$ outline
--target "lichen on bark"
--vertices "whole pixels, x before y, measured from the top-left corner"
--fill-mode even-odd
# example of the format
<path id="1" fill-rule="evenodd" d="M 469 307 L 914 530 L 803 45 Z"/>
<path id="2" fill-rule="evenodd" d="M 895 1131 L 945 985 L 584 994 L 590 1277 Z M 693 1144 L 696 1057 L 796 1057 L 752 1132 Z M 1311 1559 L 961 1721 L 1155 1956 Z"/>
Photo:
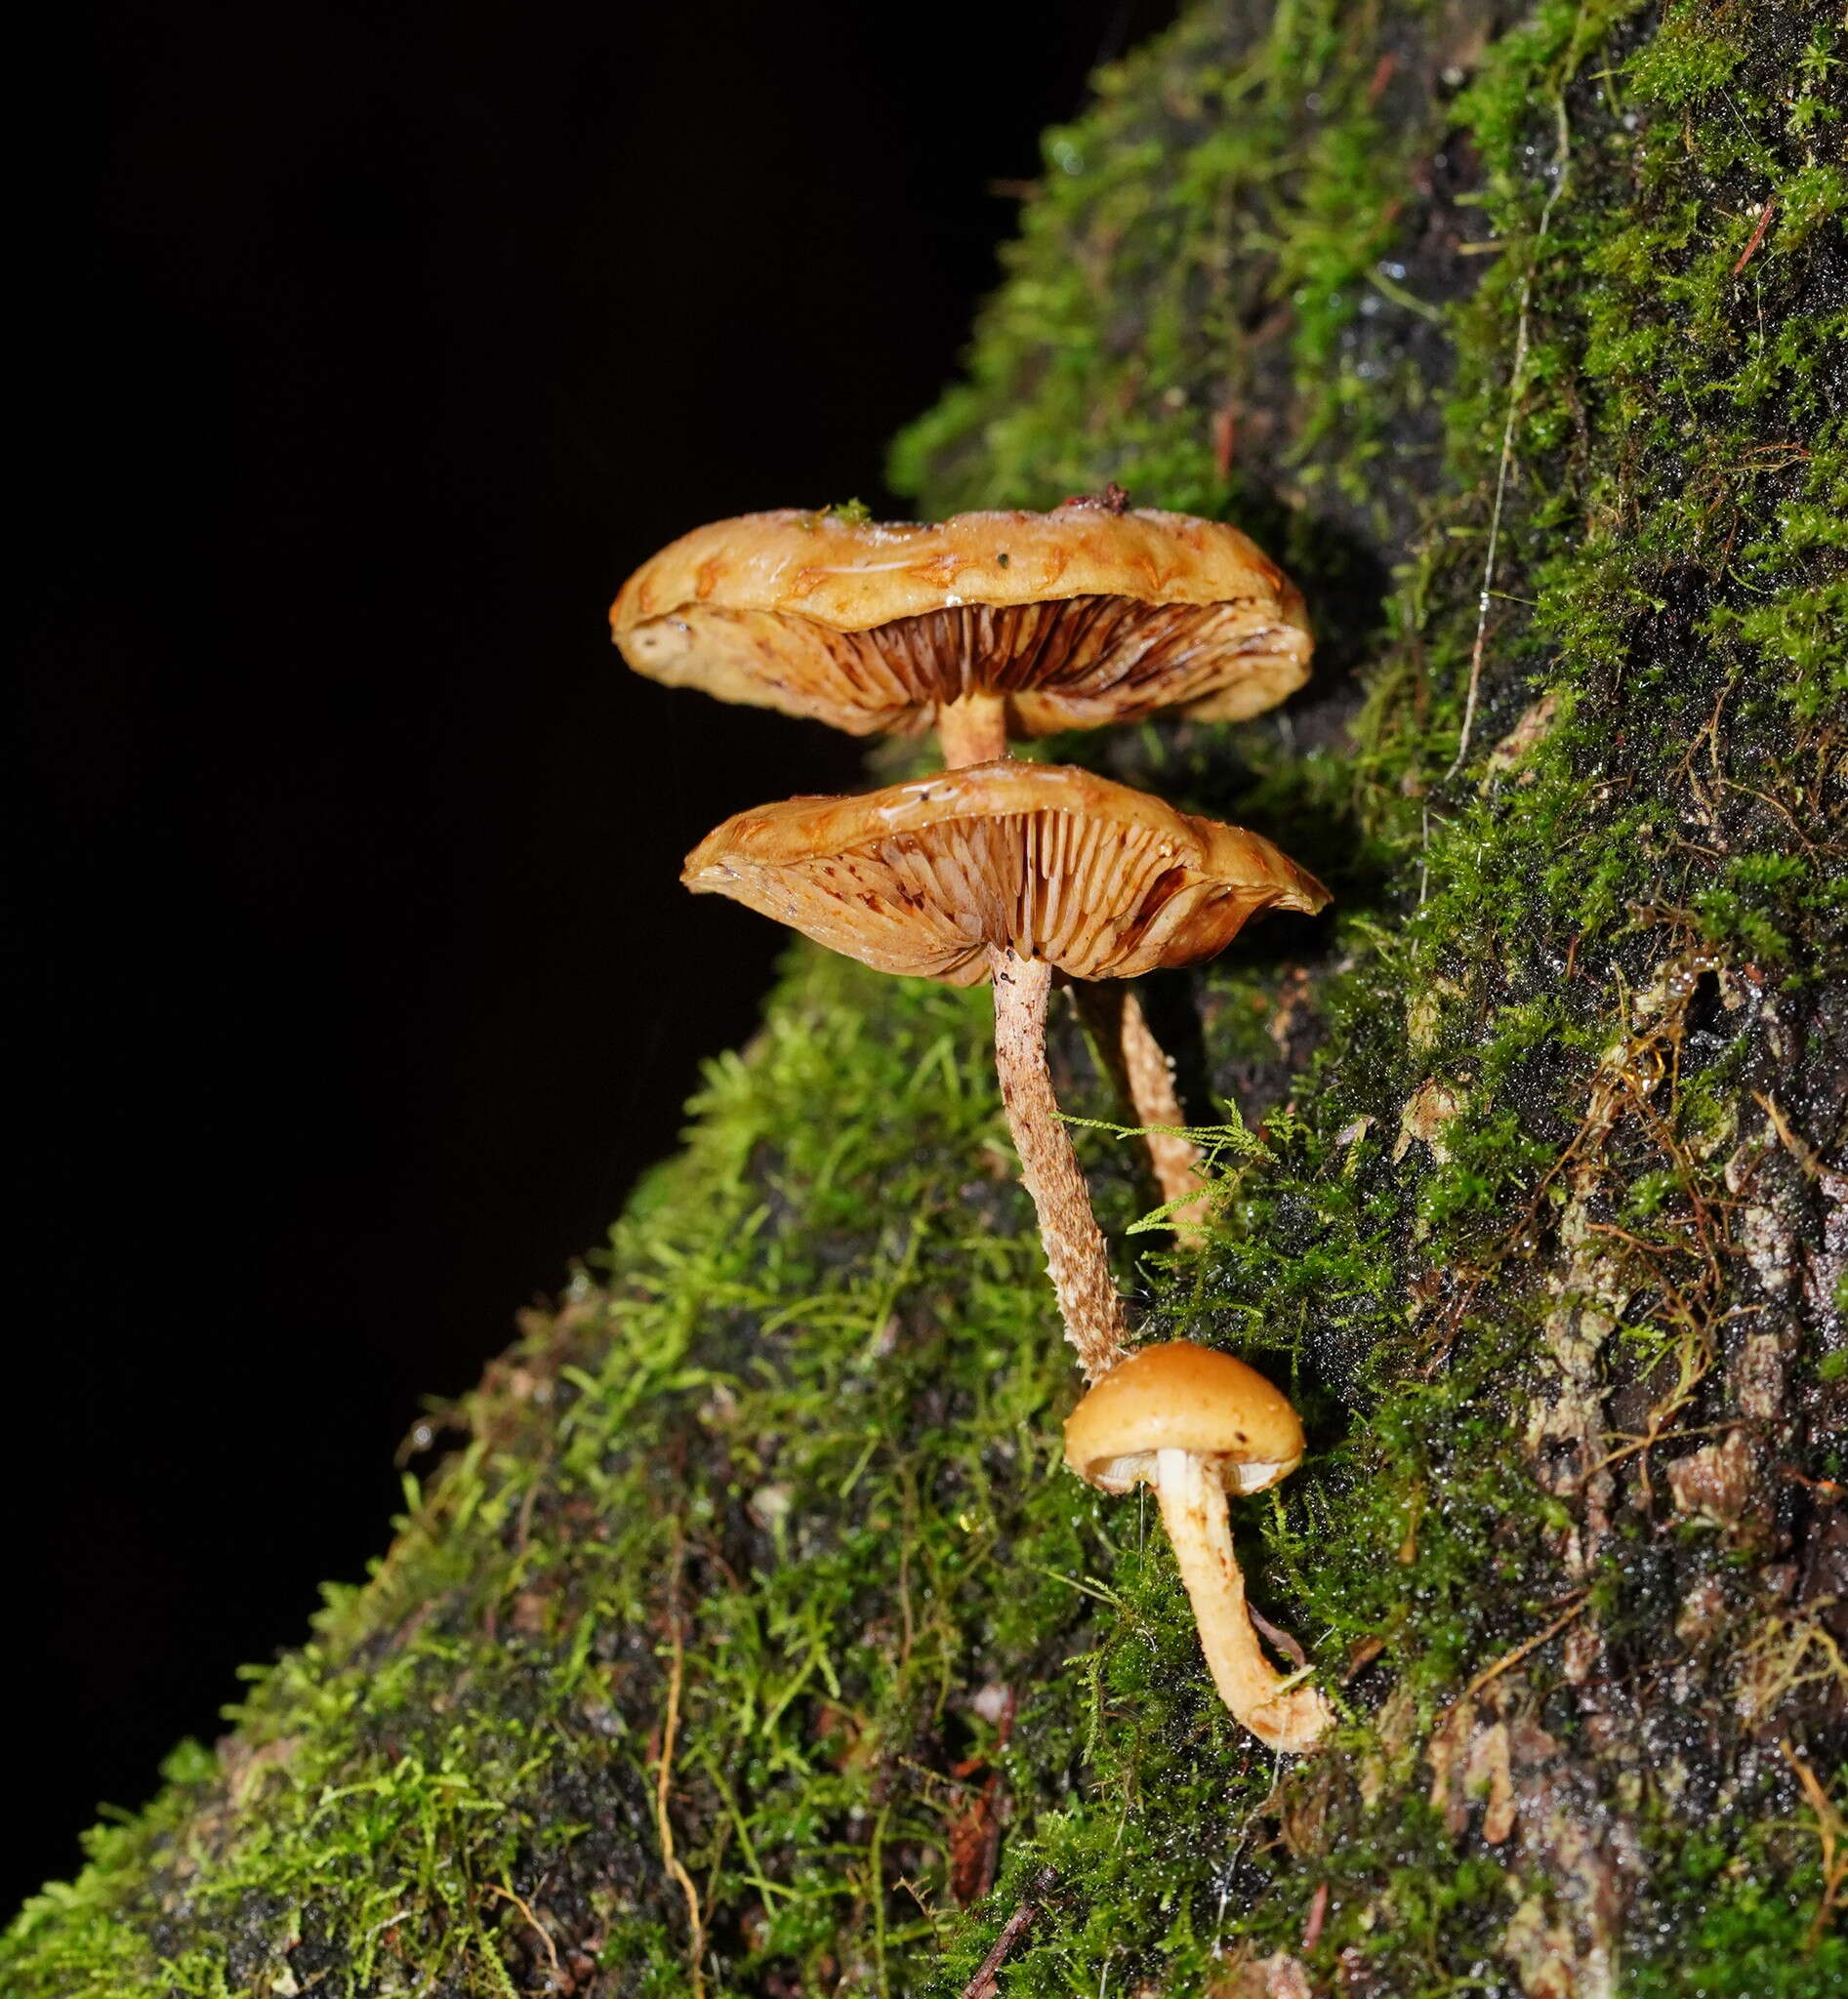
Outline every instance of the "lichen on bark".
<path id="1" fill-rule="evenodd" d="M 218 1750 L 183 1749 L 146 1814 L 95 1834 L 90 1870 L 29 1905 L 0 1948 L 7 1989 L 33 1994 L 961 1992 L 1004 1933 L 1006 1992 L 1814 1995 L 1841 1989 L 1848 1619 L 1848 1189 L 1844 964 L 1844 106 L 1848 41 L 1836 8 L 1757 0 L 1427 0 L 1206 5 L 1101 80 L 1094 108 L 1058 134 L 963 383 L 900 443 L 895 466 L 926 507 L 1048 503 L 1117 478 L 1138 499 L 1236 517 L 1291 564 L 1324 634 L 1319 681 L 1278 717 L 1235 728 L 1160 725 L 1056 750 L 1268 834 L 1336 888 L 1330 918 L 1254 926 L 1220 962 L 1144 992 L 1215 1167 L 1211 1215 L 1181 1245 L 1129 1226 L 1151 1203 L 1132 1147 L 1080 1125 L 1080 1147 L 1144 1331 L 1232 1347 L 1292 1387 L 1309 1418 L 1310 1456 L 1285 1492 L 1234 1509 L 1253 1602 L 1305 1646 L 1343 1719 L 1324 1753 L 1281 1769 L 1228 1722 L 1206 1681 L 1169 1554 L 1134 1502 L 1098 1500 L 1060 1473 L 1057 1419 L 1076 1398 L 995 1093 L 984 1001 L 798 954 L 750 1051 L 714 1065 L 682 1154 L 646 1186 L 578 1283 L 469 1397 L 371 1582 L 333 1594 L 311 1644 L 264 1674 Z M 1098 1121 L 1115 1114 L 1069 1017 L 1050 1045 L 1062 1103 Z"/>

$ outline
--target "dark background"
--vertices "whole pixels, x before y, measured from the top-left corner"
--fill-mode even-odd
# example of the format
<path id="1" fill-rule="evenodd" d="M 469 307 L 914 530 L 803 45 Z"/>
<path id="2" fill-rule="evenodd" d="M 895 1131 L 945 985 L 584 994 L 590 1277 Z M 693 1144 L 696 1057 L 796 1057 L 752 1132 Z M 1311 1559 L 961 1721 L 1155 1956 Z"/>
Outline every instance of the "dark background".
<path id="1" fill-rule="evenodd" d="M 1088 70 L 1171 15 L 1149 0 L 936 0 L 926 14 L 846 0 L 799 10 L 690 0 L 635 8 L 165 5 L 56 10 L 16 52 L 15 116 L 27 141 L 12 330 L 24 336 L 14 628 L 23 661 L 16 912 L 28 1021 L 14 1042 L 16 1211 L 25 1225 L 6 1410 L 23 1568 L 8 1577 L 13 1694 L 2 1901 L 71 1868 L 98 1800 L 138 1804 L 178 1735 L 214 1735 L 238 1665 L 298 1640 L 322 1576 L 357 1578 L 397 1497 L 392 1454 L 427 1396 L 458 1393 L 512 1333 L 511 1313 L 598 1238 L 637 1171 L 671 1148 L 699 1059 L 749 1033 L 779 935 L 738 909 L 682 900 L 678 857 L 725 813 L 787 792 L 851 786 L 859 752 L 821 729 L 660 690 L 626 673 L 607 642 L 604 606 L 629 569 L 686 527 L 738 510 L 861 497 L 879 508 L 884 443 L 948 379 L 1015 211 L 990 184 L 1036 173 L 1040 128 L 1078 110 Z"/>

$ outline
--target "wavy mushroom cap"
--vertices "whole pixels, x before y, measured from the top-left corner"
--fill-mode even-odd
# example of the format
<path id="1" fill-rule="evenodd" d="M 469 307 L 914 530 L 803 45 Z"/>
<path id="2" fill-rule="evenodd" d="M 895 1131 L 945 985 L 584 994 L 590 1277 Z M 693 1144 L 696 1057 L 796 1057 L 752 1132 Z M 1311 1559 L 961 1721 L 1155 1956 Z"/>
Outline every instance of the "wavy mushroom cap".
<path id="1" fill-rule="evenodd" d="M 819 719 L 854 734 L 920 731 L 933 725 L 938 706 L 980 693 L 1006 696 L 1011 732 L 1027 737 L 1125 720 L 1170 706 L 1208 719 L 1237 719 L 1274 706 L 1306 680 L 1312 644 L 1299 591 L 1246 536 L 1234 527 L 1182 513 L 1071 503 L 1048 513 L 980 510 L 933 524 L 869 522 L 792 509 L 752 514 L 701 527 L 661 551 L 627 580 L 610 612 L 612 634 L 633 669 L 668 684 L 696 686 L 722 699 Z"/>
<path id="2" fill-rule="evenodd" d="M 1176 811 L 1154 797 L 1077 768 L 1005 758 L 854 796 L 795 798 L 736 815 L 711 834 L 687 859 L 681 880 L 694 891 L 725 894 L 876 968 L 971 986 L 986 979 L 991 946 L 1046 960 L 1079 979 L 1125 978 L 1211 956 L 1253 916 L 1274 906 L 1314 913 L 1330 899 L 1319 882 L 1259 835 Z"/>
<path id="3" fill-rule="evenodd" d="M 1263 1489 L 1294 1471 L 1305 1449 L 1301 1424 L 1291 1403 L 1271 1382 L 1236 1358 L 1184 1340 L 1142 1348 L 1095 1383 L 1065 1421 L 1067 1465 L 1084 1480 L 1116 1494 L 1154 1477 L 1155 1453 L 1167 1448 L 1185 1450 L 1211 1464 L 1227 1490 L 1250 1492 Z"/>

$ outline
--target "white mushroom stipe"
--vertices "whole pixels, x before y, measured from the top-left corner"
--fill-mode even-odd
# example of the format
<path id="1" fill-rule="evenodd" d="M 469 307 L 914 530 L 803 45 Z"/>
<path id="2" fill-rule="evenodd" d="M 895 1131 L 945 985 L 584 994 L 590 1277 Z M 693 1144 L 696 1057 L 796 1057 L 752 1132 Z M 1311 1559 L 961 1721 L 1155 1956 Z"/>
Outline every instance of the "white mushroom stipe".
<path id="1" fill-rule="evenodd" d="M 984 763 L 1009 755 L 1006 702 L 1004 696 L 988 693 L 974 693 L 940 705 L 935 713 L 939 743 L 946 767 L 954 769 Z"/>
<path id="2" fill-rule="evenodd" d="M 1226 1490 L 1262 1490 L 1294 1471 L 1305 1448 L 1301 1426 L 1287 1398 L 1271 1383 L 1236 1358 L 1183 1340 L 1142 1348 L 1088 1392 L 1065 1422 L 1066 1463 L 1080 1477 L 1105 1491 L 1123 1494 L 1138 1484 L 1153 1485 L 1195 1617 L 1209 1673 L 1230 1713 L 1270 1748 L 1294 1753 L 1309 1751 L 1333 1724 L 1334 1713 L 1321 1693 L 1279 1673 L 1262 1652 L 1250 1612 L 1230 1532 Z"/>
<path id="3" fill-rule="evenodd" d="M 1242 1573 L 1234 1557 L 1225 1489 L 1201 1455 L 1178 1448 L 1158 1450 L 1153 1481 L 1165 1524 L 1195 1616 L 1204 1656 L 1217 1693 L 1233 1716 L 1271 1749 L 1300 1754 L 1312 1747 L 1335 1719 L 1322 1694 L 1309 1685 L 1289 1686 L 1264 1655 L 1249 1612 Z"/>

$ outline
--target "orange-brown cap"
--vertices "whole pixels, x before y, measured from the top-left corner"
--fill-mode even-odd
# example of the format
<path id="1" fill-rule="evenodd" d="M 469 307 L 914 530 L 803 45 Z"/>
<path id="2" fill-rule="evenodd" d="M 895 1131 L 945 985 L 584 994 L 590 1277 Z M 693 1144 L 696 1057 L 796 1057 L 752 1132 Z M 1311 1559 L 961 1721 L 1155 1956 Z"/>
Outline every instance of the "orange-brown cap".
<path id="1" fill-rule="evenodd" d="M 688 857 L 681 879 L 693 891 L 723 893 L 878 969 L 972 986 L 987 977 L 990 947 L 1047 960 L 1077 978 L 1129 977 L 1211 956 L 1253 915 L 1272 907 L 1317 912 L 1329 899 L 1321 883 L 1256 834 L 1178 812 L 1159 799 L 1077 768 L 1003 759 L 846 797 L 800 797 L 738 814 L 716 830 Z"/>
<path id="2" fill-rule="evenodd" d="M 932 726 L 938 706 L 979 693 L 1006 696 L 1011 732 L 1028 737 L 1127 719 L 1168 705 L 1212 719 L 1236 719 L 1274 706 L 1306 679 L 1312 643 L 1298 590 L 1240 530 L 1183 513 L 1071 503 L 1050 512 L 981 511 L 931 524 L 875 522 L 794 509 L 751 514 L 701 527 L 661 551 L 628 579 L 610 611 L 611 632 L 632 668 L 668 684 L 696 686 L 722 699 L 817 718 L 854 734 L 918 731 Z"/>
<path id="3" fill-rule="evenodd" d="M 1238 1359 L 1185 1340 L 1144 1347 L 1095 1382 L 1065 1423 L 1066 1461 L 1078 1476 L 1109 1492 L 1121 1492 L 1153 1477 L 1155 1452 L 1180 1448 L 1213 1464 L 1228 1490 L 1249 1492 L 1263 1489 L 1294 1471 L 1304 1450 L 1301 1425 L 1289 1400 L 1273 1384 Z"/>

